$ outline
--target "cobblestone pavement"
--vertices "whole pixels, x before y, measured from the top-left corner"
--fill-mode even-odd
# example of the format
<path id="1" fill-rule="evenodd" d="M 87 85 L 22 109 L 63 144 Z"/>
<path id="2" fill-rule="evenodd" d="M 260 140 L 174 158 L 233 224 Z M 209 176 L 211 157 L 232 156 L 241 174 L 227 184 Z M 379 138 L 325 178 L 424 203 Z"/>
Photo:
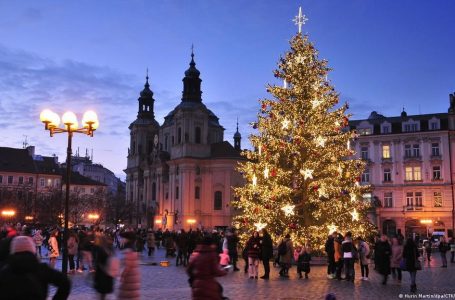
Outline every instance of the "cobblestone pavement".
<path id="1" fill-rule="evenodd" d="M 387 285 L 382 285 L 380 275 L 373 270 L 373 265 L 370 266 L 370 281 L 360 281 L 360 268 L 356 263 L 356 278 L 355 283 L 326 279 L 326 266 L 312 266 L 311 272 L 308 279 L 297 279 L 295 266 L 290 271 L 290 279 L 279 279 L 277 268 L 272 268 L 270 281 L 249 279 L 243 272 L 230 272 L 227 276 L 219 278 L 219 282 L 223 285 L 225 295 L 232 300 L 251 299 L 273 299 L 286 300 L 309 299 L 323 299 L 326 294 L 330 292 L 335 294 L 338 299 L 412 299 L 413 295 L 416 299 L 438 299 L 438 295 L 447 299 L 455 298 L 455 264 L 449 264 L 448 269 L 440 267 L 439 252 L 435 254 L 429 266 L 427 261 L 423 270 L 418 272 L 417 277 L 418 292 L 414 295 L 409 292 L 410 286 L 409 273 L 403 271 L 403 279 L 401 283 L 393 280 L 390 275 Z M 155 266 L 150 265 L 151 262 L 158 262 L 164 259 L 164 250 L 159 250 L 150 258 L 144 254 L 141 258 L 141 272 L 142 276 L 141 291 L 142 299 L 191 299 L 191 291 L 187 282 L 187 277 L 184 267 L 175 267 L 175 259 L 170 259 L 171 265 L 167 267 Z M 88 273 L 71 275 L 73 287 L 69 300 L 84 300 L 97 299 L 96 293 L 92 287 L 92 278 Z M 106 299 L 116 299 L 115 294 L 110 294 Z M 244 265 L 242 260 L 240 266 Z"/>

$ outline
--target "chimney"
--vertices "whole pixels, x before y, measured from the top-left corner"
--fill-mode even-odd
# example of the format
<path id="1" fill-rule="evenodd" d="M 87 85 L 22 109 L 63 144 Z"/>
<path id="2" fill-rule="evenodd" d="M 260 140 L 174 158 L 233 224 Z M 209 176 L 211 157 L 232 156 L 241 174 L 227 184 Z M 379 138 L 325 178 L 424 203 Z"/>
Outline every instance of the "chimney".
<path id="1" fill-rule="evenodd" d="M 31 157 L 34 157 L 35 153 L 35 146 L 28 146 L 26 149 Z"/>

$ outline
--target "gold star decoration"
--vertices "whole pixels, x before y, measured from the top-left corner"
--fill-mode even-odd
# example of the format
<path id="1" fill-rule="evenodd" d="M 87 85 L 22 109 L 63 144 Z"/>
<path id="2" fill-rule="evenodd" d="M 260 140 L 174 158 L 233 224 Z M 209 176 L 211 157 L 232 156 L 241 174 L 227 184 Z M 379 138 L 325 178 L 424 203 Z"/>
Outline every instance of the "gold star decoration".
<path id="1" fill-rule="evenodd" d="M 286 117 L 282 122 L 282 129 L 287 129 L 290 123 L 290 122 Z"/>
<path id="2" fill-rule="evenodd" d="M 326 142 L 326 138 L 321 136 L 318 136 L 316 139 L 316 144 L 321 147 L 324 147 Z"/>
<path id="3" fill-rule="evenodd" d="M 337 231 L 338 229 L 338 227 L 336 225 L 332 224 L 330 225 L 327 226 L 327 227 L 329 231 L 329 234 L 333 234 L 332 233 Z"/>
<path id="4" fill-rule="evenodd" d="M 289 216 L 294 215 L 294 211 L 295 205 L 286 204 L 288 205 L 286 205 L 280 209 L 283 210 L 286 216 Z"/>
<path id="5" fill-rule="evenodd" d="M 352 220 L 354 221 L 358 221 L 359 219 L 359 215 L 356 209 L 354 207 L 354 211 L 349 213 L 352 215 Z"/>
<path id="6" fill-rule="evenodd" d="M 258 222 L 253 224 L 255 225 L 253 226 L 255 226 L 257 231 L 260 231 L 268 225 L 266 223 Z"/>
<path id="7" fill-rule="evenodd" d="M 313 177 L 313 173 L 314 171 L 310 169 L 302 169 L 301 168 L 300 173 L 303 175 L 305 180 L 308 179 L 312 179 Z"/>
<path id="8" fill-rule="evenodd" d="M 317 99 L 316 99 L 311 102 L 312 104 L 312 108 L 314 109 L 318 107 L 320 104 L 321 106 L 322 101 Z"/>

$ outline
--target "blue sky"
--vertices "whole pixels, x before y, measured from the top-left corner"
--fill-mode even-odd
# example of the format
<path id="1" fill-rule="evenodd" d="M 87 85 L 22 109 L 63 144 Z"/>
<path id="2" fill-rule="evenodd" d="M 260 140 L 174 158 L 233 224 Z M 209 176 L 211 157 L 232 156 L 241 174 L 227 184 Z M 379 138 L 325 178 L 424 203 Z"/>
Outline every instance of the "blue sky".
<path id="1" fill-rule="evenodd" d="M 320 54 L 334 70 L 329 77 L 343 100 L 349 102 L 353 119 L 366 118 L 373 109 L 387 116 L 399 115 L 403 106 L 409 114 L 447 112 L 448 94 L 455 91 L 455 30 L 454 21 L 455 0 L 426 1 L 408 0 L 395 1 L 333 0 L 303 1 L 255 0 L 251 1 L 189 0 L 141 1 L 137 0 L 73 1 L 14 1 L 0 0 L 0 125 L 3 129 L 0 133 L 0 146 L 21 147 L 25 135 L 40 155 L 57 154 L 62 162 L 65 158 L 66 142 L 64 135 L 50 139 L 38 120 L 40 110 L 51 107 L 60 114 L 69 109 L 81 114 L 89 108 L 98 111 L 101 125 L 94 138 L 81 135 L 75 137 L 73 145 L 84 153 L 86 148 L 93 149 L 94 158 L 123 178 L 129 139 L 128 125 L 136 118 L 138 95 L 144 84 L 145 71 L 148 66 L 151 86 L 155 94 L 155 115 L 161 124 L 164 116 L 180 102 L 183 73 L 189 65 L 191 44 L 195 46 L 195 59 L 202 78 L 203 102 L 216 113 L 225 129 L 225 139 L 231 141 L 238 115 L 244 146 L 250 129 L 248 123 L 254 120 L 259 108 L 258 99 L 267 96 L 264 85 L 275 82 L 272 72 L 279 58 L 289 47 L 288 42 L 297 30 L 291 21 L 301 5 L 309 20 L 302 30 L 309 34 Z"/>

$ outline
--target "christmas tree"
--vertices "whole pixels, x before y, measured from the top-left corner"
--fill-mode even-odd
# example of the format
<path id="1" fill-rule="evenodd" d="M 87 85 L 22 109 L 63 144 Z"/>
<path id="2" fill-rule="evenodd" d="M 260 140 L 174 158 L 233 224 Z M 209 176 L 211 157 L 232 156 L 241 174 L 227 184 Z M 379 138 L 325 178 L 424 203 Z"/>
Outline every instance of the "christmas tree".
<path id="1" fill-rule="evenodd" d="M 250 136 L 250 140 L 255 150 L 243 152 L 247 159 L 238 166 L 246 181 L 245 186 L 234 189 L 237 196 L 234 204 L 239 213 L 234 218 L 234 225 L 241 229 L 244 238 L 250 235 L 252 231 L 266 228 L 277 241 L 284 234 L 289 233 L 294 241 L 302 244 L 309 243 L 316 247 L 321 247 L 330 232 L 336 231 L 341 232 L 351 231 L 354 236 L 365 236 L 374 232 L 374 226 L 366 219 L 366 212 L 371 205 L 361 197 L 371 188 L 360 184 L 360 178 L 366 163 L 352 157 L 354 153 L 349 144 L 356 134 L 346 129 L 350 115 L 346 114 L 348 104 L 338 105 L 339 96 L 326 78 L 330 69 L 326 60 L 319 60 L 317 51 L 306 35 L 301 35 L 301 26 L 305 20 L 301 13 L 298 17 L 299 31 L 290 42 L 290 49 L 280 60 L 274 76 L 284 81 L 283 86 L 268 85 L 267 90 L 274 98 L 260 100 L 261 106 L 257 122 L 251 123 L 258 133 Z"/>

